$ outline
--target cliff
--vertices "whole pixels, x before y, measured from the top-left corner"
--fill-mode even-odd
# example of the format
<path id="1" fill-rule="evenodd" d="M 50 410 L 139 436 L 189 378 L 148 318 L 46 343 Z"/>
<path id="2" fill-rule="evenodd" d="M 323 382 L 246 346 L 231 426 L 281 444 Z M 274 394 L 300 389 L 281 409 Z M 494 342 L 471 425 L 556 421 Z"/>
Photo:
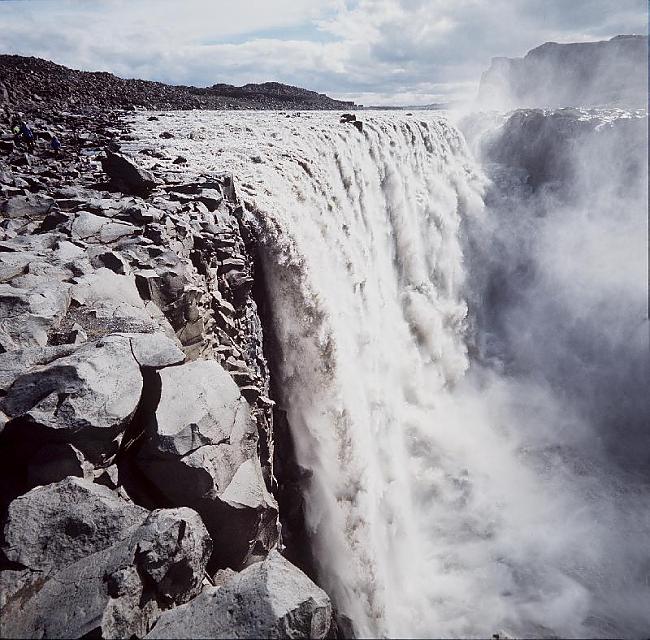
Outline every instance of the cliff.
<path id="1" fill-rule="evenodd" d="M 479 107 L 485 108 L 508 109 L 520 107 L 613 106 L 621 107 L 642 108 L 647 105 L 647 36 L 618 36 L 607 41 L 563 44 L 548 42 L 530 51 L 522 58 L 494 58 L 489 69 L 481 77 L 478 98 Z"/>
<path id="2" fill-rule="evenodd" d="M 255 240 L 244 221 L 242 207 L 231 175 L 191 175 L 180 160 L 169 169 L 144 170 L 137 159 L 120 153 L 121 143 L 129 135 L 119 113 L 91 107 L 86 115 L 43 110 L 29 118 L 37 140 L 32 148 L 11 134 L 13 109 L 0 106 L 0 637 L 210 637 L 326 637 L 333 613 L 327 595 L 276 551 L 281 548 L 274 472 L 273 405 L 261 323 L 254 294 Z M 64 141 L 59 155 L 48 147 L 53 135 Z"/>

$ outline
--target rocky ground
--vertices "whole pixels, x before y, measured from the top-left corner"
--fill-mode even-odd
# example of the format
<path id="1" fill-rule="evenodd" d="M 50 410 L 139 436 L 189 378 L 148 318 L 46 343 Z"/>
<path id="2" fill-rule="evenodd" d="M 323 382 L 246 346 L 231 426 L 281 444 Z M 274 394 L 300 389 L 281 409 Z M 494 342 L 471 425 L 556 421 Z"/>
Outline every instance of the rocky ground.
<path id="1" fill-rule="evenodd" d="M 7 102 L 40 108 L 70 109 L 78 113 L 91 104 L 94 108 L 115 109 L 131 109 L 136 107 L 155 110 L 186 109 L 347 109 L 355 107 L 354 103 L 335 100 L 325 95 L 309 90 L 274 82 L 246 85 L 239 87 L 223 84 L 216 84 L 210 87 L 173 86 L 158 82 L 119 78 L 109 73 L 76 71 L 43 59 L 13 55 L 0 55 L 0 103 Z"/>
<path id="2" fill-rule="evenodd" d="M 253 295 L 255 239 L 247 227 L 231 175 L 189 175 L 179 158 L 173 170 L 142 170 L 136 160 L 120 153 L 120 144 L 129 135 L 120 112 L 86 109 L 83 117 L 51 108 L 34 110 L 24 114 L 38 137 L 33 151 L 14 140 L 9 127 L 16 107 L 0 106 L 0 497 L 2 536 L 0 540 L 0 637 L 315 637 L 331 636 L 331 606 L 325 593 L 278 553 L 278 508 L 274 496 L 272 407 L 260 319 Z M 47 144 L 54 134 L 64 142 L 57 158 Z"/>

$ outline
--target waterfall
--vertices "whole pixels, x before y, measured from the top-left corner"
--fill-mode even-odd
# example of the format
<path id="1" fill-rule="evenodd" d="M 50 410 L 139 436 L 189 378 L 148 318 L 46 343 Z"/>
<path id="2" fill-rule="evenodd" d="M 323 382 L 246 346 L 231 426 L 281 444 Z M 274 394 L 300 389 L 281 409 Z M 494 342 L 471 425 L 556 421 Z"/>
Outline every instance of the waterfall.
<path id="1" fill-rule="evenodd" d="M 444 118 L 429 113 L 368 115 L 362 131 L 339 122 L 337 114 L 228 113 L 174 115 L 178 137 L 168 143 L 203 171 L 231 170 L 259 239 L 278 352 L 274 366 L 279 404 L 287 413 L 299 465 L 309 472 L 305 487 L 306 521 L 319 582 L 360 637 L 487 636 L 498 631 L 531 635 L 587 635 L 642 628 L 620 626 L 591 614 L 617 590 L 627 593 L 621 552 L 607 557 L 613 539 L 628 526 L 647 531 L 647 523 L 630 525 L 623 513 L 628 498 L 619 490 L 616 505 L 608 488 L 558 455 L 551 460 L 544 436 L 546 422 L 576 425 L 579 419 L 561 409 L 548 388 L 486 368 L 470 368 L 473 328 L 467 307 L 466 222 L 481 226 L 487 214 L 483 198 L 487 180 L 458 130 Z M 147 136 L 159 125 L 142 121 L 139 129 Z M 631 621 L 641 609 L 631 600 L 627 606 Z"/>
<path id="2" fill-rule="evenodd" d="M 413 577 L 434 568 L 426 565 L 429 531 L 421 525 L 417 510 L 424 493 L 432 490 L 429 481 L 438 454 L 435 439 L 438 404 L 468 368 L 464 336 L 467 308 L 462 298 L 463 262 L 458 233 L 462 209 L 480 206 L 480 178 L 457 131 L 442 120 L 404 122 L 390 120 L 367 123 L 363 135 L 346 128 L 308 130 L 280 171 L 287 195 L 258 217 L 267 253 L 265 267 L 278 340 L 282 347 L 279 381 L 300 464 L 312 472 L 306 495 L 307 521 L 323 586 L 332 594 L 340 610 L 353 620 L 361 637 L 414 632 L 412 613 L 426 609 L 427 601 Z"/>

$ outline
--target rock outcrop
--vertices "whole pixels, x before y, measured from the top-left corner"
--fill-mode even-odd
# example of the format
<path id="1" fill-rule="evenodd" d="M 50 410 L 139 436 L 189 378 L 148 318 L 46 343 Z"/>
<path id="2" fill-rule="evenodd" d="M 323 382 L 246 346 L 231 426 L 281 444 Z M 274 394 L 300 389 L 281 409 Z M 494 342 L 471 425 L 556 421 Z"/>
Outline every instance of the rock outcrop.
<path id="1" fill-rule="evenodd" d="M 37 135 L 35 149 L 27 149 L 9 131 L 13 111 L 0 107 L 0 506 L 0 635 L 4 637 L 145 637 L 162 614 L 216 591 L 237 603 L 237 615 L 229 627 L 264 637 L 325 637 L 332 615 L 326 595 L 276 552 L 279 530 L 273 466 L 272 402 L 260 320 L 252 291 L 255 271 L 252 236 L 231 175 L 189 175 L 176 163 L 173 170 L 146 171 L 119 149 L 128 132 L 118 113 L 96 111 L 91 117 L 47 111 L 27 116 Z M 65 143 L 56 156 L 46 145 L 53 134 Z"/>
<path id="2" fill-rule="evenodd" d="M 520 107 L 551 107 L 610 106 L 634 108 L 645 108 L 647 104 L 647 68 L 648 36 L 618 36 L 607 41 L 563 44 L 548 42 L 530 51 L 522 58 L 494 58 L 489 69 L 482 75 L 477 103 L 482 109 L 510 109 Z"/>

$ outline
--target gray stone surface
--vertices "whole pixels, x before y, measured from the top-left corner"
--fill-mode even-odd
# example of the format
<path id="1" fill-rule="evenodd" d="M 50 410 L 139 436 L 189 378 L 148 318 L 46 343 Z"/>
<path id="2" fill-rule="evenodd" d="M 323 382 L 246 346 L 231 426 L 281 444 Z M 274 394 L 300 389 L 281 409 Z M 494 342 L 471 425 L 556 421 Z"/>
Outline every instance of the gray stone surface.
<path id="1" fill-rule="evenodd" d="M 106 158 L 102 158 L 102 167 L 116 187 L 127 193 L 140 194 L 148 194 L 156 185 L 156 181 L 152 173 L 147 170 L 140 167 L 131 159 L 122 154 L 108 151 Z"/>
<path id="2" fill-rule="evenodd" d="M 124 336 L 108 336 L 95 342 L 85 344 L 72 354 L 41 367 L 37 367 L 15 380 L 2 400 L 0 409 L 11 418 L 22 418 L 33 424 L 39 425 L 58 437 L 74 444 L 88 458 L 96 462 L 107 463 L 115 453 L 123 431 L 138 405 L 142 389 L 142 378 L 139 365 L 132 353 L 130 339 Z"/>
<path id="3" fill-rule="evenodd" d="M 148 430 L 147 439 L 138 455 L 137 463 L 150 482 L 176 505 L 185 504 L 194 508 L 201 514 L 215 542 L 215 563 L 239 567 L 256 545 L 269 550 L 277 539 L 276 517 L 277 505 L 267 490 L 257 454 L 257 433 L 248 405 L 230 375 L 216 361 L 197 361 L 161 371 L 161 398 Z"/>
<path id="4" fill-rule="evenodd" d="M 161 368 L 179 364 L 185 360 L 185 355 L 180 347 L 180 343 L 176 340 L 173 340 L 160 333 L 148 334 L 127 334 L 131 342 L 131 346 L 134 357 L 141 367 Z"/>
<path id="5" fill-rule="evenodd" d="M 239 639 L 272 638 L 306 638 L 321 639 L 326 637 L 330 626 L 332 610 L 328 596 L 304 574 L 274 550 L 263 562 L 254 564 L 227 580 L 223 586 L 208 588 L 190 603 L 163 613 L 147 638 L 235 638 Z"/>
<path id="6" fill-rule="evenodd" d="M 277 507 L 268 490 L 272 482 L 271 410 L 259 399 L 268 395 L 268 371 L 262 350 L 262 331 L 250 290 L 253 265 L 231 176 L 179 176 L 180 166 L 170 174 L 154 168 L 155 180 L 128 159 L 104 162 L 113 184 L 104 184 L 97 152 L 102 146 L 117 151 L 122 123 L 100 112 L 90 119 L 67 113 L 36 129 L 80 146 L 56 159 L 43 148 L 32 154 L 7 149 L 10 169 L 0 171 L 0 309 L 0 510 L 9 514 L 0 543 L 10 567 L 0 573 L 0 637 L 141 637 L 149 631 L 160 611 L 192 599 L 199 591 L 209 556 L 211 573 L 227 565 L 238 569 L 264 556 L 277 540 Z M 145 526 L 149 510 L 172 506 L 178 509 L 158 511 Z M 66 133 L 61 120 L 73 123 L 76 134 Z M 152 185 L 161 178 L 168 188 Z M 8 124 L 0 110 L 0 127 Z"/>
<path id="7" fill-rule="evenodd" d="M 11 503 L 5 525 L 3 550 L 8 560 L 18 563 L 33 571 L 45 572 L 65 566 L 112 545 L 145 520 L 148 512 L 139 506 L 126 502 L 107 488 L 79 478 L 70 477 L 58 483 L 35 488 Z"/>
<path id="8" fill-rule="evenodd" d="M 14 580 L 13 594 L 8 597 L 3 605 L 1 630 L 3 637 L 31 638 L 35 637 L 66 638 L 97 634 L 104 638 L 143 637 L 154 622 L 161 608 L 183 603 L 199 593 L 211 544 L 210 539 L 199 516 L 191 509 L 155 510 L 138 526 L 129 530 L 121 539 L 113 540 L 111 545 L 82 557 L 62 568 L 37 576 L 32 575 L 29 583 L 23 575 Z M 22 589 L 15 589 L 22 579 Z"/>

